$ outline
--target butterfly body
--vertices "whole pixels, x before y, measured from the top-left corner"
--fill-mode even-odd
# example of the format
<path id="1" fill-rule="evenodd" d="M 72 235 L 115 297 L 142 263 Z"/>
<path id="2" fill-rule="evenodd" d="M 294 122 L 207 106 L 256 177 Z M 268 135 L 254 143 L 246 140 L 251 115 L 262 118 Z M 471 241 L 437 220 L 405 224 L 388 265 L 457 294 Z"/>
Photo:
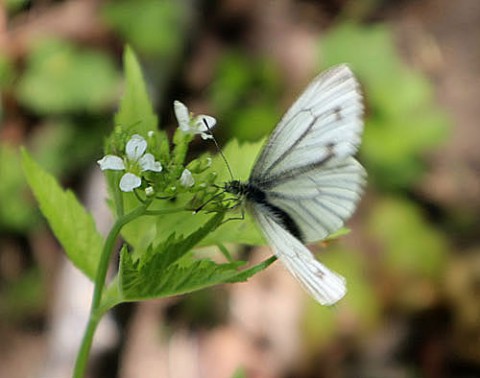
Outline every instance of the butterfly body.
<path id="1" fill-rule="evenodd" d="M 241 197 L 279 259 L 293 275 L 319 303 L 329 305 L 334 304 L 346 294 L 346 280 L 316 260 L 304 243 L 321 240 L 341 228 L 353 212 L 363 190 L 366 175 L 364 169 L 353 157 L 359 146 L 363 129 L 363 105 L 358 83 L 350 69 L 345 64 L 332 68 L 316 77 L 283 117 L 272 133 L 259 155 L 247 182 L 232 181 L 225 184 L 225 191 Z"/>
<path id="2" fill-rule="evenodd" d="M 225 191 L 239 196 L 243 196 L 249 204 L 254 204 L 263 207 L 265 212 L 267 212 L 276 219 L 276 221 L 298 239 L 303 241 L 304 237 L 295 221 L 291 218 L 287 212 L 269 202 L 267 196 L 267 192 L 263 190 L 259 187 L 249 182 L 245 183 L 235 180 L 225 184 Z"/>

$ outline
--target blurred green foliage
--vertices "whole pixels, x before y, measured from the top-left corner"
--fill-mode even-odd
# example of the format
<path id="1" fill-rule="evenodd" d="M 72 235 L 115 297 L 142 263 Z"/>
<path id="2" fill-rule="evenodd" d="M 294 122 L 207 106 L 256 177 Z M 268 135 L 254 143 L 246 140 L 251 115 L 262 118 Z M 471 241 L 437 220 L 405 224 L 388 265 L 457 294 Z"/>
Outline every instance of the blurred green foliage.
<path id="1" fill-rule="evenodd" d="M 0 143 L 0 150 L 0 230 L 4 229 L 16 231 L 21 233 L 25 232 L 35 219 L 34 215 L 34 211 L 32 207 L 26 206 L 27 200 L 27 190 L 24 177 L 22 173 L 21 168 L 18 150 L 6 143 Z"/>
<path id="2" fill-rule="evenodd" d="M 96 119 L 87 118 L 83 120 L 81 119 L 72 119 L 69 117 L 56 117 L 47 121 L 40 130 L 32 135 L 29 147 L 34 151 L 36 160 L 40 161 L 42 165 L 48 168 L 54 175 L 58 176 L 67 177 L 75 174 L 87 167 L 91 166 L 93 158 L 100 155 L 99 152 L 102 146 L 102 141 L 107 131 L 106 127 L 111 124 L 111 120 L 102 118 Z"/>
<path id="3" fill-rule="evenodd" d="M 423 158 L 427 152 L 438 146 L 448 136 L 449 122 L 444 112 L 436 105 L 432 86 L 422 74 L 413 71 L 404 64 L 395 48 L 392 32 L 387 25 L 362 26 L 352 23 L 344 23 L 332 29 L 321 42 L 322 63 L 326 66 L 346 62 L 351 65 L 354 71 L 358 76 L 365 91 L 367 119 L 361 150 L 361 156 L 369 174 L 369 181 L 382 189 L 406 189 L 416 183 L 425 170 Z"/>
<path id="4" fill-rule="evenodd" d="M 103 14 L 106 22 L 118 32 L 121 37 L 137 51 L 141 52 L 142 55 L 159 56 L 164 59 L 169 60 L 177 56 L 184 37 L 184 29 L 189 18 L 186 3 L 179 1 L 153 0 L 122 0 L 120 1 L 113 1 L 106 4 L 103 9 Z"/>
<path id="5" fill-rule="evenodd" d="M 93 112 L 101 110 L 108 106 L 112 106 L 118 94 L 120 76 L 110 56 L 103 52 L 83 49 L 76 47 L 70 43 L 65 41 L 49 39 L 36 44 L 28 57 L 26 70 L 20 78 L 16 87 L 16 94 L 20 103 L 38 113 L 48 115 L 70 112 Z"/>
<path id="6" fill-rule="evenodd" d="M 218 64 L 214 81 L 210 87 L 210 100 L 215 111 L 215 116 L 221 121 L 222 127 L 218 132 L 229 132 L 228 137 L 234 137 L 241 141 L 256 141 L 269 133 L 280 119 L 279 103 L 280 91 L 280 76 L 274 66 L 266 59 L 256 58 L 239 53 L 230 51 L 223 54 Z"/>
<path id="7" fill-rule="evenodd" d="M 0 319 L 9 323 L 19 323 L 30 320 L 34 317 L 43 315 L 45 308 L 45 302 L 47 294 L 46 290 L 45 281 L 41 271 L 38 266 L 28 269 L 15 279 L 10 279 L 7 283 L 3 285 L 0 298 Z"/>
<path id="8" fill-rule="evenodd" d="M 339 313 L 343 313 L 355 320 L 352 329 L 358 329 L 368 333 L 374 328 L 381 317 L 381 306 L 378 300 L 378 294 L 369 281 L 367 274 L 368 264 L 359 253 L 359 251 L 353 249 L 349 250 L 339 245 L 332 244 L 327 249 L 317 256 L 320 261 L 336 272 L 347 278 L 347 285 L 348 291 L 345 298 L 333 307 L 318 306 L 316 302 L 309 298 L 303 320 L 302 325 L 303 342 L 308 350 L 318 350 L 326 346 L 339 331 Z"/>
<path id="9" fill-rule="evenodd" d="M 5 56 L 0 54 L 0 88 L 4 88 L 7 87 L 12 84 L 14 76 L 14 70 L 12 64 L 9 59 Z"/>
<path id="10" fill-rule="evenodd" d="M 447 260 L 448 244 L 444 235 L 432 225 L 428 221 L 420 208 L 410 201 L 404 199 L 387 197 L 377 201 L 375 208 L 368 220 L 369 231 L 381 245 L 381 258 L 385 263 L 385 268 L 390 269 L 390 274 L 395 275 L 395 272 L 400 272 L 411 277 L 421 277 L 438 282 L 442 275 Z"/>
<path id="11" fill-rule="evenodd" d="M 3 3 L 5 7 L 9 14 L 12 14 L 20 10 L 27 5 L 30 0 L 5 0 Z"/>

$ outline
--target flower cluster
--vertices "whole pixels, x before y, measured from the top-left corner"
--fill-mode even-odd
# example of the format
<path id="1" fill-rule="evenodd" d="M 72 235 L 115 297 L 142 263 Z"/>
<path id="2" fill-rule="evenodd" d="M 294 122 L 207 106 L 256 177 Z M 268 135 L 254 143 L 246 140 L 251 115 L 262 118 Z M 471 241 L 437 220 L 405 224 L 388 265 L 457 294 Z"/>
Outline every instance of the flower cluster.
<path id="1" fill-rule="evenodd" d="M 154 156 L 150 153 L 145 153 L 147 146 L 146 140 L 141 136 L 137 134 L 134 134 L 127 143 L 125 150 L 126 156 L 123 158 L 113 155 L 107 155 L 97 162 L 100 166 L 101 170 L 125 170 L 126 172 L 122 177 L 119 185 L 121 190 L 125 192 L 130 192 L 141 186 L 141 180 L 140 173 L 146 171 L 161 172 L 163 168 L 160 162 L 155 160 Z"/>
<path id="2" fill-rule="evenodd" d="M 163 169 L 161 162 L 155 160 L 155 158 L 151 153 L 147 153 L 147 141 L 141 135 L 133 134 L 126 144 L 124 157 L 113 155 L 107 155 L 97 161 L 101 170 L 110 170 L 125 171 L 120 180 L 119 187 L 124 192 L 131 192 L 135 189 L 140 187 L 142 183 L 142 173 L 148 171 L 160 173 Z M 174 101 L 174 111 L 181 131 L 192 134 L 199 134 L 204 139 L 212 138 L 210 131 L 212 127 L 216 124 L 215 118 L 207 115 L 202 115 L 194 116 L 182 102 Z M 179 179 L 181 185 L 186 188 L 194 187 L 195 182 L 192 174 L 188 169 L 184 169 Z M 149 132 L 149 136 L 153 136 L 153 132 Z"/>

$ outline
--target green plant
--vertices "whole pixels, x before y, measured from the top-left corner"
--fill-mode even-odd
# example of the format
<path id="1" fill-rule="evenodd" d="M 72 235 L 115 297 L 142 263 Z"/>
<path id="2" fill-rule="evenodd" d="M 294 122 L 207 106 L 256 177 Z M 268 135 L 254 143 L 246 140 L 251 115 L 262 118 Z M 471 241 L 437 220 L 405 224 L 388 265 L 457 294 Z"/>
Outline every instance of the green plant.
<path id="1" fill-rule="evenodd" d="M 127 49 L 125 53 L 126 91 L 115 119 L 117 125 L 105 144 L 105 157 L 98 162 L 105 171 L 110 194 L 109 202 L 116 219 L 105 240 L 99 233 L 91 216 L 82 206 L 71 191 L 62 189 L 54 178 L 32 159 L 25 149 L 22 153 L 22 165 L 30 187 L 53 231 L 72 263 L 95 283 L 90 316 L 76 364 L 74 377 L 83 377 L 94 333 L 100 319 L 108 310 L 120 303 L 187 293 L 222 283 L 244 281 L 276 260 L 272 257 L 252 267 L 246 267 L 246 261 L 233 261 L 221 243 L 243 241 L 253 243 L 262 242 L 250 221 L 242 222 L 241 226 L 228 222 L 218 231 L 229 205 L 224 206 L 214 182 L 227 179 L 223 163 L 218 159 L 203 155 L 187 164 L 185 160 L 189 144 L 203 125 L 197 122 L 210 117 L 193 118 L 185 107 L 184 120 L 177 114 L 181 127 L 174 133 L 172 149 L 165 133 L 157 129 L 157 119 L 151 107 L 138 63 L 132 51 Z M 219 263 L 195 254 L 195 247 L 218 244 L 227 257 L 227 262 Z M 106 282 L 106 272 L 115 248 L 115 241 L 121 236 L 126 242 L 120 250 L 120 262 L 117 274 L 110 282 Z M 250 164 L 261 144 L 233 144 L 224 150 L 227 157 L 232 153 L 250 156 Z M 246 175 L 247 169 L 233 166 L 240 176 Z M 205 211 L 194 213 L 200 204 L 206 204 Z M 248 167 L 248 159 L 241 162 L 242 167 Z M 208 197 L 216 200 L 208 202 Z"/>

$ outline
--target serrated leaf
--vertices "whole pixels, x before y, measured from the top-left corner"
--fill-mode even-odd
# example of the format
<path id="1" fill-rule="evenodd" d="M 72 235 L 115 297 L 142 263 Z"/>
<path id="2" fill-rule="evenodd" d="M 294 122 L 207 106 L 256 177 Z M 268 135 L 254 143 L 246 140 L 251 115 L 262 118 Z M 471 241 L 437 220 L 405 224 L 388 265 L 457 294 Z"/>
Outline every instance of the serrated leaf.
<path id="1" fill-rule="evenodd" d="M 127 46 L 124 53 L 124 69 L 126 77 L 125 88 L 125 92 L 122 98 L 119 111 L 115 116 L 115 121 L 116 125 L 126 131 L 130 134 L 137 133 L 144 136 L 147 136 L 148 131 L 157 129 L 157 117 L 153 111 L 143 78 L 142 72 L 138 61 L 132 49 Z"/>
<path id="2" fill-rule="evenodd" d="M 145 269 L 139 269 L 132 263 L 131 258 L 125 253 L 122 257 L 123 273 L 125 280 L 122 290 L 123 297 L 125 301 L 135 301 L 159 297 L 163 297 L 188 293 L 217 284 L 225 282 L 233 275 L 238 273 L 236 269 L 245 263 L 243 262 L 238 262 L 223 264 L 217 264 L 209 260 L 192 260 L 185 264 L 173 264 L 163 271 L 146 278 L 146 274 Z"/>
<path id="3" fill-rule="evenodd" d="M 26 151 L 22 149 L 22 167 L 30 187 L 40 206 L 41 211 L 47 220 L 53 232 L 63 247 L 67 255 L 74 265 L 92 280 L 94 279 L 103 243 L 103 238 L 98 232 L 92 217 L 79 202 L 70 190 L 63 190 L 54 177 L 44 170 L 32 159 Z"/>
<path id="4" fill-rule="evenodd" d="M 116 301 L 131 301 L 182 294 L 194 291 L 221 283 L 243 281 L 262 270 L 275 261 L 273 257 L 253 267 L 240 271 L 240 267 L 246 265 L 245 261 L 239 261 L 223 264 L 219 264 L 207 259 L 198 260 L 186 254 L 208 234 L 217 227 L 223 216 L 222 214 L 217 214 L 211 218 L 208 223 L 184 239 L 178 238 L 173 234 L 158 248 L 151 250 L 135 262 L 132 257 L 126 250 L 122 251 L 121 256 L 119 276 L 120 293 L 121 299 Z"/>

